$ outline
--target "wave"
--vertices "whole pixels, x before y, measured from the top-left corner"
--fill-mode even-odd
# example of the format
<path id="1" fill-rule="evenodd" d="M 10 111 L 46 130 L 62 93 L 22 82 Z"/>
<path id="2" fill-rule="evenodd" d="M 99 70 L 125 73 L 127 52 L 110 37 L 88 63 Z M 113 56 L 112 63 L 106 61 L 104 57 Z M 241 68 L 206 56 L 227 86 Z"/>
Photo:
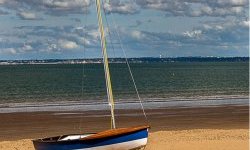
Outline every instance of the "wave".
<path id="1" fill-rule="evenodd" d="M 249 97 L 245 95 L 218 95 L 216 96 L 208 96 L 186 97 L 174 97 L 165 99 L 163 98 L 157 98 L 143 99 L 142 101 L 145 109 L 161 109 L 175 107 L 214 107 L 224 105 L 249 105 Z M 109 108 L 106 101 L 101 101 L 97 102 L 93 100 L 85 101 L 71 101 L 49 102 L 34 102 L 14 103 L 10 103 L 0 104 L 0 113 L 28 112 L 39 112 L 50 111 L 52 112 L 83 111 L 108 110 Z M 141 106 L 138 100 L 134 99 L 120 99 L 116 101 L 116 109 L 140 109 Z"/>

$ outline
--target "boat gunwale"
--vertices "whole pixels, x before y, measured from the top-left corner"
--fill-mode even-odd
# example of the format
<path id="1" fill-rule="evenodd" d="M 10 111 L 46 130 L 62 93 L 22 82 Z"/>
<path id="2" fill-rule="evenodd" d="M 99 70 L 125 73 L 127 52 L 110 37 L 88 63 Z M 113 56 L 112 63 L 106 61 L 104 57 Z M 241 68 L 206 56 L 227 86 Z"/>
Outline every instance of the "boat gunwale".
<path id="1" fill-rule="evenodd" d="M 144 125 L 146 126 L 141 126 L 126 128 L 110 129 L 111 130 L 102 131 L 97 133 L 93 133 L 77 134 L 70 134 L 58 136 L 51 137 L 47 137 L 38 139 L 32 140 L 32 142 L 49 143 L 63 143 L 68 142 L 85 141 L 91 141 L 104 139 L 111 138 L 123 135 L 134 133 L 138 131 L 141 131 L 146 129 L 150 129 L 150 126 L 148 125 Z M 83 138 L 82 138 L 70 140 L 60 141 L 61 138 L 67 136 L 81 135 L 85 135 L 86 134 L 94 134 Z M 106 132 L 111 132 L 115 130 L 125 130 L 128 129 L 132 129 L 127 131 L 129 132 L 125 132 L 125 131 L 121 133 L 111 134 L 104 134 L 106 135 L 102 134 Z M 100 132 L 102 135 L 103 136 L 99 136 Z"/>
<path id="2" fill-rule="evenodd" d="M 32 140 L 34 142 L 66 142 L 64 141 L 60 141 L 60 139 L 63 139 L 61 138 L 69 136 L 73 136 L 80 135 L 78 136 L 89 134 L 97 134 L 95 133 L 86 133 L 82 134 L 67 134 L 59 136 L 50 137 L 46 137 Z M 76 141 L 80 139 L 75 139 L 73 140 L 67 140 L 70 141 Z M 55 139 L 57 140 L 54 140 Z"/>

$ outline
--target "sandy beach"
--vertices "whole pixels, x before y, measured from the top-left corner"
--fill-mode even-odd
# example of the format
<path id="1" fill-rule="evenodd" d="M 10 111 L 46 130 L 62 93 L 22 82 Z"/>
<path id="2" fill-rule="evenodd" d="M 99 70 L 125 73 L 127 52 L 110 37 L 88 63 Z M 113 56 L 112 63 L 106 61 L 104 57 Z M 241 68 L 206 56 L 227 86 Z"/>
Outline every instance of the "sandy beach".
<path id="1" fill-rule="evenodd" d="M 147 111 L 151 127 L 149 141 L 146 150 L 182 150 L 180 149 L 193 150 L 199 149 L 208 150 L 240 150 L 248 150 L 249 142 L 248 122 L 249 118 L 248 111 L 248 106 L 229 106 L 190 108 L 172 108 L 145 110 Z M 109 111 L 87 111 L 85 112 L 49 112 L 15 113 L 4 113 L 0 114 L 1 120 L 5 120 L 0 125 L 0 150 L 34 150 L 31 139 L 72 133 L 98 132 L 109 128 Z M 117 120 L 119 127 L 133 126 L 136 125 L 145 124 L 145 121 L 139 111 L 117 110 Z"/>
<path id="2" fill-rule="evenodd" d="M 196 130 L 191 130 L 169 131 L 161 131 L 150 133 L 149 142 L 145 150 L 202 150 L 248 150 L 249 141 L 248 134 L 248 129 L 219 130 L 207 129 L 194 129 Z M 27 139 L 26 140 L 8 141 L 0 142 L 0 149 L 7 150 L 34 150 L 31 140 Z"/>

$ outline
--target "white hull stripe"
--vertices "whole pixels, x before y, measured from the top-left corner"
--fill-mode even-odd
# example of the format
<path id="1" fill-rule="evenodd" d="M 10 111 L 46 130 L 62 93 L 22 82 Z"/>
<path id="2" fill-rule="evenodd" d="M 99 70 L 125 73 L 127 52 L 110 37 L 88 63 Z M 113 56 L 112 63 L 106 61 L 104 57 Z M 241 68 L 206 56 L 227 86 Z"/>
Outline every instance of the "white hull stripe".
<path id="1" fill-rule="evenodd" d="M 143 139 L 136 140 L 125 142 L 114 144 L 102 146 L 95 147 L 91 148 L 75 149 L 76 150 L 129 150 L 140 147 L 145 146 L 147 143 L 147 138 L 143 138 Z"/>

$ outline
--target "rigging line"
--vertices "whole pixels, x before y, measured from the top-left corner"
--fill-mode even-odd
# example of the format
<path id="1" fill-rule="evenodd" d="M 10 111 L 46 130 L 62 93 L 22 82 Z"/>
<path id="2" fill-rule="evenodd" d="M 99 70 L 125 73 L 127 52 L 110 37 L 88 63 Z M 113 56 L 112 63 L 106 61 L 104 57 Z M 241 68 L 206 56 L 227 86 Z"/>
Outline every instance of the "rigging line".
<path id="1" fill-rule="evenodd" d="M 111 17 L 113 22 L 115 26 L 115 30 L 116 34 L 117 34 L 121 49 L 122 49 L 125 59 L 126 63 L 128 67 L 131 78 L 133 82 L 134 87 L 138 98 L 143 112 L 143 114 L 147 123 L 149 123 L 148 118 L 144 109 L 144 106 L 143 106 L 141 97 L 140 97 L 138 89 L 135 81 L 134 78 L 130 65 L 128 61 L 126 53 L 123 45 L 121 39 L 121 37 L 118 31 L 116 22 L 115 21 L 114 17 L 112 12 L 109 13 L 111 13 Z"/>
<path id="2" fill-rule="evenodd" d="M 84 92 L 85 88 L 84 84 L 85 72 L 85 59 L 86 43 L 86 32 L 85 30 L 87 29 L 85 29 L 87 25 L 88 18 L 87 17 L 88 6 L 86 6 L 85 9 L 84 18 L 84 22 L 86 25 L 84 26 L 83 37 L 84 38 L 83 45 L 83 55 L 82 70 L 82 76 L 81 80 L 82 78 L 81 91 L 81 96 L 83 99 L 84 95 Z M 80 134 L 82 131 L 82 127 L 81 129 L 82 121 L 82 117 L 80 117 L 79 130 Z"/>
<path id="3" fill-rule="evenodd" d="M 108 21 L 105 9 L 104 8 L 103 6 L 105 20 L 108 28 L 108 35 L 110 36 L 108 36 L 110 40 L 110 44 L 112 48 L 113 52 L 114 58 L 116 57 L 115 53 L 114 44 L 111 37 L 110 26 L 108 22 Z"/>

